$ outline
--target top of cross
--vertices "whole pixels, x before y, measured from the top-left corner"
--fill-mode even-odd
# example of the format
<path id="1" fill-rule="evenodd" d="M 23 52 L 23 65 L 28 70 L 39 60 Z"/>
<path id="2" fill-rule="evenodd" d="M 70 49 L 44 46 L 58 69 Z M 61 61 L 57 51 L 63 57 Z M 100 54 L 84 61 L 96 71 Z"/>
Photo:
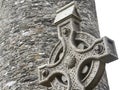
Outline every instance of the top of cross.
<path id="1" fill-rule="evenodd" d="M 63 7 L 58 10 L 57 10 L 56 14 L 57 13 L 54 23 L 57 24 L 61 23 L 63 21 L 72 17 L 75 18 L 77 18 L 77 20 L 80 20 L 80 18 L 79 14 L 77 10 L 76 3 L 74 0 L 73 2 L 72 2 L 69 4 Z"/>

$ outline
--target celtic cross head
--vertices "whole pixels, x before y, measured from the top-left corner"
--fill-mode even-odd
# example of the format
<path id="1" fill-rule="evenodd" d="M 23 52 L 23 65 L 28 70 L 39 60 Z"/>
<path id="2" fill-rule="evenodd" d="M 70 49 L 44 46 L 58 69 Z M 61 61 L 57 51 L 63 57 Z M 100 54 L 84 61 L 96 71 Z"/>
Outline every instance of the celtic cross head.
<path id="1" fill-rule="evenodd" d="M 71 3 L 63 7 L 57 11 L 57 15 L 54 22 L 57 26 L 58 32 L 58 37 L 60 41 L 56 45 L 51 53 L 49 60 L 49 63 L 38 67 L 39 71 L 39 78 L 40 84 L 46 87 L 50 90 L 91 90 L 97 85 L 101 78 L 104 72 L 106 63 L 109 63 L 117 59 L 118 58 L 117 55 L 115 47 L 114 41 L 106 37 L 101 38 L 97 38 L 88 33 L 84 32 L 80 30 L 80 17 L 76 6 L 74 2 Z"/>

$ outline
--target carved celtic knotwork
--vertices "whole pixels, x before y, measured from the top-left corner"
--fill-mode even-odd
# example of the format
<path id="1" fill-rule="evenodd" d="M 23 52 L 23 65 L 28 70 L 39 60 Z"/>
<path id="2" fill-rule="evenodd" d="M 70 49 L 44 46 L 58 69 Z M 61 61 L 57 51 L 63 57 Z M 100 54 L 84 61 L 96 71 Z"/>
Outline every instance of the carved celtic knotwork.
<path id="1" fill-rule="evenodd" d="M 58 36 L 60 40 L 56 46 L 54 48 L 50 56 L 49 63 L 45 65 L 39 67 L 39 76 L 40 84 L 47 87 L 52 90 L 90 90 L 94 88 L 97 85 L 103 74 L 105 69 L 105 64 L 114 60 L 117 59 L 117 55 L 115 49 L 114 42 L 106 37 L 102 38 L 103 39 L 98 39 L 91 35 L 87 33 L 83 32 L 78 29 L 78 27 L 80 20 L 78 15 L 77 10 L 74 4 L 75 3 L 71 3 L 69 4 L 58 11 L 57 15 L 58 20 L 55 20 L 58 27 Z M 69 13 L 64 15 L 63 18 L 59 17 L 58 16 L 68 12 L 69 10 Z"/>

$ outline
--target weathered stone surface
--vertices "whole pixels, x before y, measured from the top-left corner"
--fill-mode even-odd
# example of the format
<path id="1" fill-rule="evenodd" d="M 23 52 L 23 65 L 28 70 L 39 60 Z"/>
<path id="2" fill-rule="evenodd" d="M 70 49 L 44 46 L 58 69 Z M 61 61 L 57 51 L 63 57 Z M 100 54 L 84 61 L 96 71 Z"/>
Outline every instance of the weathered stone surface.
<path id="1" fill-rule="evenodd" d="M 37 77 L 38 79 L 37 67 L 44 63 L 47 63 L 51 50 L 58 40 L 57 35 L 57 30 L 53 23 L 56 14 L 55 12 L 57 9 L 68 3 L 73 0 L 1 0 L 0 3 L 0 89 L 3 90 L 42 90 L 43 87 L 39 85 L 38 81 Z M 80 25 L 81 30 L 88 32 L 93 35 L 97 37 L 99 37 L 99 33 L 97 21 L 97 18 L 95 10 L 94 0 L 76 0 L 78 3 L 79 8 L 79 12 L 81 16 L 81 27 Z M 95 90 L 109 90 L 107 84 L 106 75 L 105 75 L 98 86 L 97 86 Z"/>

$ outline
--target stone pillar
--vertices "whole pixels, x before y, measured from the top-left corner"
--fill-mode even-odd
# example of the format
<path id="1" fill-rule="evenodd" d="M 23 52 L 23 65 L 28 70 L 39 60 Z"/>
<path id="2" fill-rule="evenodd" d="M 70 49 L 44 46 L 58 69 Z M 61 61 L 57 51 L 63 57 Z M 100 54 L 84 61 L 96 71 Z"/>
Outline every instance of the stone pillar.
<path id="1" fill-rule="evenodd" d="M 57 43 L 58 39 L 57 34 L 57 30 L 53 23 L 54 19 L 56 15 L 56 10 L 63 6 L 72 1 L 73 0 L 1 0 L 0 3 L 0 90 L 45 90 L 45 88 L 40 85 L 39 86 L 38 78 L 37 67 L 48 62 L 48 59 L 50 55 L 50 53 L 55 44 Z M 94 0 L 74 0 L 78 2 L 79 13 L 81 18 L 80 29 L 93 35 L 98 38 L 100 37 L 98 27 L 98 25 L 96 13 Z M 99 83 L 94 90 L 109 90 L 106 74 L 107 73 L 105 73 Z"/>

